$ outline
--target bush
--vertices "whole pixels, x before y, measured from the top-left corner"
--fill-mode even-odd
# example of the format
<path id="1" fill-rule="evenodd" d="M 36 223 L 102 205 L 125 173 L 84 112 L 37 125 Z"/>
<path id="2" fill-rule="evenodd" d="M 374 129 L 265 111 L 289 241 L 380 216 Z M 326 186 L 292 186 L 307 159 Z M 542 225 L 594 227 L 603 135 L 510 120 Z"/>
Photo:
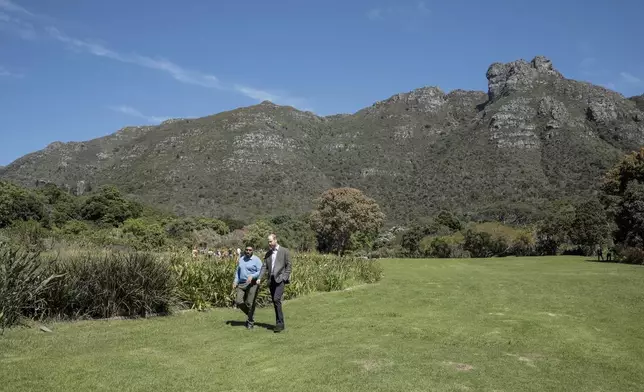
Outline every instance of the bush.
<path id="1" fill-rule="evenodd" d="M 0 228 L 11 225 L 14 221 L 41 220 L 44 216 L 44 199 L 35 194 L 31 191 L 8 182 L 0 181 Z"/>
<path id="2" fill-rule="evenodd" d="M 638 248 L 632 247 L 627 247 L 619 250 L 618 255 L 620 262 L 628 264 L 644 265 L 644 250 Z"/>
<path id="3" fill-rule="evenodd" d="M 5 244 L 0 244 L 0 332 L 9 327 L 19 324 L 21 317 L 25 314 L 34 316 L 39 314 L 43 305 L 37 298 L 43 291 L 47 290 L 55 276 L 47 275 L 46 266 L 40 262 L 38 253 L 31 253 L 11 247 Z"/>
<path id="4" fill-rule="evenodd" d="M 81 253 L 56 257 L 50 264 L 51 273 L 63 277 L 54 281 L 48 289 L 43 292 L 40 298 L 46 305 L 47 317 L 72 318 L 106 318 L 118 316 L 145 316 L 151 313 L 168 313 L 175 302 L 174 290 L 175 286 L 174 275 L 169 263 L 158 259 L 151 253 L 126 253 L 105 251 L 97 253 Z"/>
<path id="5" fill-rule="evenodd" d="M 123 233 L 127 234 L 130 233 L 135 237 L 130 242 L 131 245 L 137 249 L 144 250 L 157 250 L 163 247 L 166 243 L 166 233 L 159 223 L 152 221 L 147 221 L 141 218 L 137 218 L 133 219 L 129 219 L 124 222 L 122 229 Z"/>
<path id="6" fill-rule="evenodd" d="M 482 231 L 476 231 L 471 229 L 466 231 L 464 238 L 464 243 L 463 248 L 470 253 L 473 258 L 485 258 L 495 256 L 505 255 L 508 246 L 503 237 L 495 237 L 490 233 Z"/>
<path id="7" fill-rule="evenodd" d="M 25 221 L 15 221 L 8 231 L 10 236 L 13 238 L 16 243 L 21 244 L 33 251 L 40 251 L 44 250 L 44 241 L 50 232 L 42 227 L 42 226 L 38 221 L 30 220 Z"/>
<path id="8" fill-rule="evenodd" d="M 535 240 L 534 236 L 532 232 L 525 230 L 521 230 L 523 231 L 518 231 L 512 240 L 510 252 L 514 255 L 519 256 L 529 256 L 535 254 Z"/>
<path id="9" fill-rule="evenodd" d="M 61 233 L 65 235 L 78 236 L 88 231 L 88 226 L 86 222 L 77 220 L 72 220 L 67 222 L 63 225 L 61 229 Z"/>
<path id="10" fill-rule="evenodd" d="M 139 203 L 128 200 L 122 196 L 120 191 L 115 186 L 105 186 L 96 194 L 89 197 L 82 206 L 80 211 L 82 217 L 86 220 L 94 221 L 109 226 L 117 226 L 130 218 L 136 218 L 142 215 L 142 207 Z"/>

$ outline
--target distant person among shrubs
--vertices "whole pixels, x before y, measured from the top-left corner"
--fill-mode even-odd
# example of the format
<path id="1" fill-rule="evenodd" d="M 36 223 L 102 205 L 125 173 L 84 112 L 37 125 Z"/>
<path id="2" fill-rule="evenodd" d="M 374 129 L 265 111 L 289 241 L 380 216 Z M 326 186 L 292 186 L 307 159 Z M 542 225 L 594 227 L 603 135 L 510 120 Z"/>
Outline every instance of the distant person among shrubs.
<path id="1" fill-rule="evenodd" d="M 247 316 L 246 327 L 251 330 L 254 326 L 254 319 L 255 301 L 259 284 L 258 278 L 262 267 L 262 262 L 257 256 L 253 255 L 253 248 L 247 245 L 243 256 L 239 258 L 238 263 L 233 282 L 233 289 L 236 289 L 235 302 L 238 308 L 242 310 Z"/>
<path id="2" fill-rule="evenodd" d="M 268 272 L 269 278 L 269 286 L 271 297 L 274 307 L 276 319 L 276 324 L 274 332 L 281 332 L 284 328 L 284 318 L 282 310 L 282 298 L 284 291 L 285 284 L 289 283 L 291 271 L 291 263 L 289 251 L 288 249 L 280 246 L 277 242 L 277 238 L 275 234 L 269 234 L 268 239 L 269 251 L 266 253 L 257 284 L 259 284 L 263 278 L 265 273 Z"/>

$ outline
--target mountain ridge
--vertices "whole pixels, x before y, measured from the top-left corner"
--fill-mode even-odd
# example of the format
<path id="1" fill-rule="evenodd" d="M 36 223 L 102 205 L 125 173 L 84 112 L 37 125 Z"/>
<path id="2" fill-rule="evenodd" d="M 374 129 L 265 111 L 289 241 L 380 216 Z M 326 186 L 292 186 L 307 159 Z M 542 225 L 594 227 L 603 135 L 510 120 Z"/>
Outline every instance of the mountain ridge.
<path id="1" fill-rule="evenodd" d="M 156 126 L 128 126 L 106 136 L 82 142 L 54 142 L 42 150 L 25 155 L 0 170 L 0 178 L 31 186 L 50 181 L 81 194 L 96 186 L 112 183 L 147 202 L 164 206 L 179 214 L 230 215 L 250 220 L 262 215 L 284 213 L 300 214 L 311 208 L 313 199 L 329 187 L 350 186 L 363 190 L 383 207 L 390 222 L 404 222 L 444 209 L 481 216 L 513 215 L 527 219 L 538 214 L 549 201 L 564 197 L 576 197 L 592 193 L 603 173 L 619 160 L 620 156 L 644 143 L 644 96 L 627 98 L 619 93 L 588 83 L 565 78 L 546 57 L 538 56 L 529 62 L 524 60 L 491 64 L 487 71 L 488 92 L 456 89 L 446 93 L 438 86 L 427 86 L 390 96 L 352 114 L 321 115 L 267 102 L 193 119 L 170 119 Z"/>

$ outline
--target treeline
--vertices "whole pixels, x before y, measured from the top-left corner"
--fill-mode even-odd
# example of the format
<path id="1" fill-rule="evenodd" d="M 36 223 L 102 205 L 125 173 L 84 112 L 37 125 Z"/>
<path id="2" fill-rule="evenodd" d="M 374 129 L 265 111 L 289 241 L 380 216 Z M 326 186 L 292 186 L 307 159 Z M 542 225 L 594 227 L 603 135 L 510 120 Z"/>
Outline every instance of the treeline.
<path id="1" fill-rule="evenodd" d="M 281 242 L 287 247 L 302 251 L 314 250 L 316 246 L 315 235 L 304 217 L 290 216 L 269 217 L 250 224 L 227 217 L 217 218 L 199 217 L 181 217 L 143 204 L 126 197 L 114 186 L 105 186 L 90 194 L 78 197 L 53 184 L 34 189 L 24 188 L 8 182 L 0 181 L 0 241 L 20 244 L 34 250 L 50 250 L 57 247 L 96 246 L 143 251 L 166 251 L 201 248 L 226 250 L 239 247 L 246 243 L 250 243 L 257 247 L 265 246 L 266 236 L 271 232 L 279 232 Z"/>
<path id="2" fill-rule="evenodd" d="M 380 256 L 432 257 L 474 257 L 574 254 L 602 257 L 610 255 L 611 260 L 632 264 L 644 264 L 644 147 L 638 151 L 627 155 L 616 166 L 606 173 L 594 196 L 583 200 L 561 200 L 552 202 L 543 213 L 545 218 L 531 225 L 512 226 L 497 222 L 469 222 L 448 212 L 442 212 L 437 216 L 414 224 L 408 228 L 392 228 L 379 236 L 374 245 L 373 255 Z"/>
<path id="3" fill-rule="evenodd" d="M 126 197 L 114 186 L 105 186 L 87 195 L 77 197 L 52 184 L 40 188 L 30 189 L 0 181 L 0 242 L 16 243 L 36 251 L 93 246 L 140 251 L 181 251 L 196 249 L 211 254 L 219 250 L 223 253 L 246 245 L 265 250 L 267 235 L 278 232 L 280 244 L 299 252 L 316 251 L 341 255 L 370 246 L 382 227 L 384 216 L 375 202 L 358 190 L 350 188 L 330 189 L 317 200 L 318 208 L 308 214 L 269 216 L 248 223 L 228 217 L 213 218 L 205 217 L 181 217 L 140 203 Z"/>
<path id="4" fill-rule="evenodd" d="M 606 251 L 613 246 L 610 237 L 610 223 L 602 206 L 596 199 L 575 202 L 559 202 L 552 212 L 543 220 L 531 225 L 514 226 L 498 222 L 469 222 L 447 211 L 443 211 L 435 217 L 427 218 L 406 228 L 394 227 L 379 236 L 374 244 L 374 249 L 369 253 L 373 257 L 385 257 L 482 258 L 487 257 L 552 255 L 561 254 L 593 255 L 600 246 Z"/>

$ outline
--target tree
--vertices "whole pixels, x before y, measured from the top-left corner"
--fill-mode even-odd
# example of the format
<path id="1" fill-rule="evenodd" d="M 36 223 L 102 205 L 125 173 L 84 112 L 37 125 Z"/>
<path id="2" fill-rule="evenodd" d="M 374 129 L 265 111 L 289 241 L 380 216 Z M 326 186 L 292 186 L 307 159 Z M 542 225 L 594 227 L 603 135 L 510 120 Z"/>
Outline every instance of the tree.
<path id="1" fill-rule="evenodd" d="M 211 218 L 199 217 L 201 218 L 180 218 L 170 221 L 165 227 L 169 236 L 176 238 L 181 238 L 189 236 L 194 231 L 207 230 L 211 230 L 220 235 L 225 235 L 229 233 L 229 229 L 226 223 L 220 220 Z"/>
<path id="2" fill-rule="evenodd" d="M 606 174 L 602 188 L 602 201 L 613 219 L 616 226 L 615 237 L 615 242 L 629 247 L 644 248 L 644 146 L 639 151 L 626 155 L 623 160 L 619 163 Z"/>
<path id="3" fill-rule="evenodd" d="M 508 244 L 504 238 L 499 236 L 494 236 L 488 232 L 469 229 L 464 233 L 464 242 L 463 246 L 464 250 L 468 251 L 473 258 L 485 258 L 495 256 L 500 256 L 505 255 L 508 248 Z"/>
<path id="4" fill-rule="evenodd" d="M 124 234 L 131 233 L 137 240 L 135 244 L 138 248 L 149 250 L 157 250 L 165 245 L 166 241 L 166 232 L 159 223 L 152 221 L 147 221 L 141 218 L 132 218 L 125 221 L 122 229 Z"/>
<path id="5" fill-rule="evenodd" d="M 406 231 L 402 236 L 401 241 L 401 246 L 405 251 L 406 255 L 410 257 L 417 256 L 419 253 L 421 240 L 427 235 L 427 230 L 422 226 L 418 225 L 414 225 Z"/>
<path id="6" fill-rule="evenodd" d="M 463 229 L 462 223 L 451 213 L 446 211 L 441 211 L 438 215 L 435 220 L 438 225 L 444 226 L 450 228 L 454 232 L 459 231 Z"/>
<path id="7" fill-rule="evenodd" d="M 585 255 L 592 255 L 598 245 L 602 244 L 606 240 L 609 235 L 609 227 L 606 212 L 597 199 L 590 199 L 581 203 L 576 206 L 573 218 L 569 228 L 569 236 L 572 243 L 581 247 Z"/>
<path id="8" fill-rule="evenodd" d="M 615 235 L 616 242 L 629 246 L 640 248 L 644 248 L 644 183 L 637 181 L 632 181 L 625 190 L 621 201 L 619 202 L 615 221 L 617 228 Z"/>
<path id="9" fill-rule="evenodd" d="M 101 189 L 99 193 L 92 196 L 87 199 L 82 207 L 81 212 L 83 218 L 89 220 L 96 221 L 108 225 L 117 226 L 130 218 L 138 218 L 142 212 L 142 206 L 135 202 L 125 199 L 117 188 L 113 186 L 106 186 Z"/>
<path id="10" fill-rule="evenodd" d="M 17 220 L 24 221 L 32 220 L 39 221 L 43 219 L 44 215 L 44 206 L 45 200 L 41 197 L 26 189 L 17 186 L 8 182 L 0 181 L 0 228 L 8 226 Z"/>
<path id="11" fill-rule="evenodd" d="M 270 220 L 271 225 L 279 235 L 279 242 L 288 248 L 300 251 L 309 251 L 316 248 L 316 241 L 315 233 L 311 228 L 310 224 L 305 217 L 296 217 L 288 215 L 279 215 Z"/>
<path id="12" fill-rule="evenodd" d="M 364 195 L 360 190 L 352 188 L 336 188 L 325 191 L 320 198 L 316 200 L 316 207 L 311 216 L 311 226 L 317 234 L 318 244 L 322 251 L 332 252 L 343 255 L 350 245 L 352 235 L 359 233 L 366 235 L 376 235 L 384 223 L 384 216 L 375 200 Z"/>
<path id="13" fill-rule="evenodd" d="M 536 252 L 541 255 L 556 255 L 560 246 L 569 240 L 570 229 L 574 215 L 575 210 L 574 206 L 568 203 L 564 203 L 557 208 L 554 212 L 550 214 L 543 220 L 539 222 L 536 234 Z"/>
<path id="14" fill-rule="evenodd" d="M 245 246 L 251 246 L 256 249 L 267 245 L 267 236 L 275 231 L 271 224 L 264 220 L 260 220 L 248 226 L 245 234 L 243 240 Z"/>

